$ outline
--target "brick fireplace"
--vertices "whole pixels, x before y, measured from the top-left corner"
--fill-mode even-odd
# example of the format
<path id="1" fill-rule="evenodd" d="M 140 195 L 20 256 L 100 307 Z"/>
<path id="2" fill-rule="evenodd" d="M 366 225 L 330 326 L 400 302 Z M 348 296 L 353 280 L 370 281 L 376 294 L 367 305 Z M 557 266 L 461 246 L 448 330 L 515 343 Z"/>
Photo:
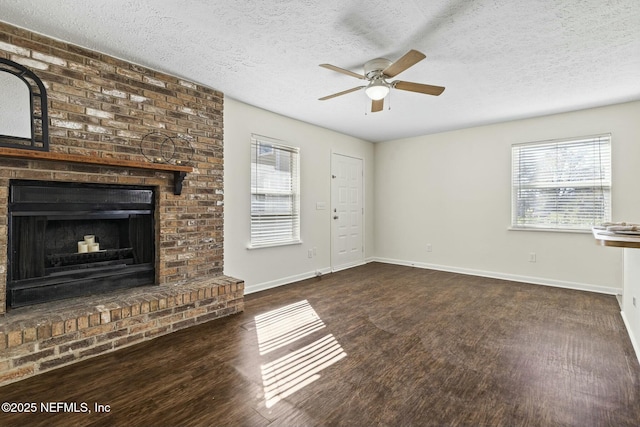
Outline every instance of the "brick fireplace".
<path id="1" fill-rule="evenodd" d="M 0 57 L 14 61 L 30 69 L 44 82 L 48 94 L 50 152 L 60 154 L 58 159 L 0 157 L 0 246 L 7 247 L 9 231 L 8 208 L 10 182 L 33 181 L 122 186 L 139 186 L 153 189 L 155 246 L 153 256 L 154 277 L 148 285 L 55 301 L 49 303 L 7 309 L 7 250 L 0 251 L 0 385 L 17 380 L 243 310 L 243 281 L 223 275 L 223 94 L 211 88 L 8 25 L 0 22 Z M 193 169 L 183 182 L 181 194 L 175 194 L 174 172 L 162 169 L 129 167 L 128 163 L 149 161 L 141 152 L 141 139 L 155 130 L 189 142 L 194 151 L 188 162 Z M 65 162 L 65 155 L 75 160 Z M 77 159 L 94 159 L 83 163 Z"/>

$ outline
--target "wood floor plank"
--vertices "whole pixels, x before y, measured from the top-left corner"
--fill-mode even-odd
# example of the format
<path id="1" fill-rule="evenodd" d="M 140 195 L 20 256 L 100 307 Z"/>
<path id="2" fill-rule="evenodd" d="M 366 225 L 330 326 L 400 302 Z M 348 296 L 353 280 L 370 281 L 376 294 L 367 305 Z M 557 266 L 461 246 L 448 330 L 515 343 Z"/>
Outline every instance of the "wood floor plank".
<path id="1" fill-rule="evenodd" d="M 432 426 L 640 426 L 640 368 L 613 296 L 398 266 L 374 263 L 247 296 L 244 313 L 200 325 L 0 388 L 3 402 L 79 402 L 108 404 L 110 413 L 0 414 L 0 426 L 83 426 L 282 426 L 297 425 L 338 426 L 409 425 Z"/>

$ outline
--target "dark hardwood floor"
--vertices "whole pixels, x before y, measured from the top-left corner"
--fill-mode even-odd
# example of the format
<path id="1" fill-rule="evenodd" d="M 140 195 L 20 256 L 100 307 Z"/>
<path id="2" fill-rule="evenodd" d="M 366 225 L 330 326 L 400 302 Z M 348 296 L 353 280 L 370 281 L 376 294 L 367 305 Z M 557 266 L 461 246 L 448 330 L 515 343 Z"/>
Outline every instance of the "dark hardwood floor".
<path id="1" fill-rule="evenodd" d="M 127 426 L 532 426 L 640 426 L 640 368 L 613 296 L 375 263 L 248 296 L 245 313 L 218 320 L 0 388 L 2 402 L 37 402 L 38 413 L 16 414 L 0 413 L 0 426 L 104 425 Z M 48 402 L 85 403 L 92 413 L 41 413 L 39 404 Z M 110 412 L 96 413 L 94 403 L 109 405 Z"/>

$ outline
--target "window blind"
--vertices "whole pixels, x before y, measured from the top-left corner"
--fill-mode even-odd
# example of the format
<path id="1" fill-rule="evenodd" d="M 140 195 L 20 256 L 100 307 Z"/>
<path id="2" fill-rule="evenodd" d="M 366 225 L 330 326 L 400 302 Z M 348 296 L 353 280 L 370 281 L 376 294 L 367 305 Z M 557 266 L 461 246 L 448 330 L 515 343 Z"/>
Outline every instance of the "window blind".
<path id="1" fill-rule="evenodd" d="M 252 135 L 251 146 L 251 231 L 250 238 L 252 247 L 267 246 L 295 243 L 300 241 L 299 165 L 299 148 L 284 145 L 278 141 L 262 136 Z"/>
<path id="2" fill-rule="evenodd" d="M 512 228 L 588 230 L 594 225 L 611 220 L 611 136 L 607 134 L 563 140 L 518 144 L 512 146 Z"/>

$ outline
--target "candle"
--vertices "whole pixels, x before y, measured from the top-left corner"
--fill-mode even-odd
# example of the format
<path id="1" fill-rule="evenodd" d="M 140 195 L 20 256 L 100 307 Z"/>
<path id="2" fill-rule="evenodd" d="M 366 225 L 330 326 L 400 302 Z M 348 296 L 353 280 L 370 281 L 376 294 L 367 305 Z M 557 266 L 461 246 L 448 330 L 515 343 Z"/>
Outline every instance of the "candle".
<path id="1" fill-rule="evenodd" d="M 84 253 L 88 252 L 88 246 L 86 242 L 84 241 L 78 241 L 77 245 L 78 247 L 78 253 Z"/>
<path id="2" fill-rule="evenodd" d="M 93 235 L 85 235 L 84 237 L 84 241 L 89 245 L 93 243 L 95 243 L 95 236 Z"/>
<path id="3" fill-rule="evenodd" d="M 91 252 L 97 252 L 100 250 L 99 247 L 99 243 L 92 243 L 88 245 L 88 251 Z"/>

